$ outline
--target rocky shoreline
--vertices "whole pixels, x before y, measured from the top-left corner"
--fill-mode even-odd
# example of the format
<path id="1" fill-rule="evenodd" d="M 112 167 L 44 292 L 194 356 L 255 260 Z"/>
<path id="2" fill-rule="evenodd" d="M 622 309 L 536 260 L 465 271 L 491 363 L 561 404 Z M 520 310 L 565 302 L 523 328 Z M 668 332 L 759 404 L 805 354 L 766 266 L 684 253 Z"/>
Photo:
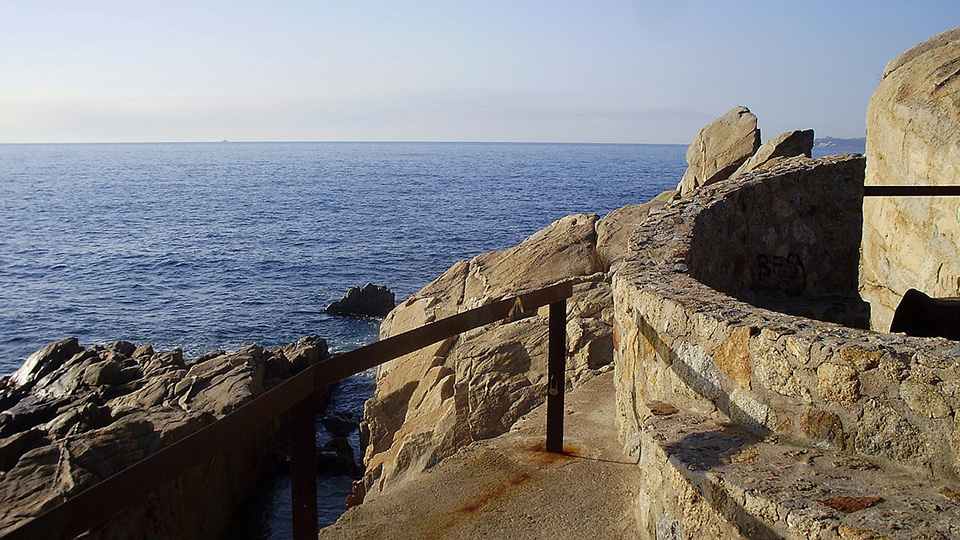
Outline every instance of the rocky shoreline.
<path id="1" fill-rule="evenodd" d="M 0 380 L 0 518 L 0 534 L 136 462 L 217 420 L 273 387 L 286 378 L 329 356 L 325 339 L 313 336 L 271 350 L 252 345 L 233 352 L 215 351 L 193 358 L 184 358 L 180 350 L 157 352 L 149 345 L 138 346 L 124 341 L 83 348 L 74 337 L 53 343 L 32 354 L 14 374 Z M 143 504 L 131 509 L 90 533 L 90 538 L 136 537 L 183 538 L 220 538 L 230 526 L 234 513 L 258 484 L 271 457 L 278 452 L 278 439 L 283 436 L 279 420 L 251 435 L 247 442 L 204 465 L 186 472 L 181 480 L 158 488 Z"/>

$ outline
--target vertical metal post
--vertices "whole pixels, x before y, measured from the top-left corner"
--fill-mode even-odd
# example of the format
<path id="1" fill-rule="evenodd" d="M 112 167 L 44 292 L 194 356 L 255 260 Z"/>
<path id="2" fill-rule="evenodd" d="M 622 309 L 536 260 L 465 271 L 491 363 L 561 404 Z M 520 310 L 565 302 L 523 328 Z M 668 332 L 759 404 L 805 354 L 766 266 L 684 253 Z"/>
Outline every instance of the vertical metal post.
<path id="1" fill-rule="evenodd" d="M 311 393 L 309 397 L 303 399 L 290 409 L 289 420 L 291 461 L 290 465 L 293 524 L 293 536 L 295 540 L 316 540 L 318 534 L 316 443 L 316 433 L 315 394 Z"/>
<path id="2" fill-rule="evenodd" d="M 549 330 L 548 357 L 546 451 L 553 453 L 563 453 L 563 427 L 566 353 L 566 299 L 550 304 L 549 311 Z"/>

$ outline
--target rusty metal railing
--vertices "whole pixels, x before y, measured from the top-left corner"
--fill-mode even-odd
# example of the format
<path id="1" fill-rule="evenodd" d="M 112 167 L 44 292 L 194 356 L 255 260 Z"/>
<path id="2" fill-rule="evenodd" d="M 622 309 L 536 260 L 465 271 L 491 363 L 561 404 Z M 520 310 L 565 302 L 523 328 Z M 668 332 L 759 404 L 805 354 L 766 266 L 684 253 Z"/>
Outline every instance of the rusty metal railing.
<path id="1" fill-rule="evenodd" d="M 309 367 L 215 422 L 140 461 L 22 524 L 4 536 L 3 540 L 30 540 L 52 538 L 73 538 L 105 522 L 125 508 L 132 506 L 194 467 L 210 460 L 245 438 L 253 435 L 256 430 L 289 410 L 293 526 L 295 540 L 316 539 L 318 535 L 315 396 L 318 389 L 391 360 L 472 329 L 504 319 L 517 319 L 549 304 L 549 323 L 546 450 L 555 453 L 562 453 L 565 351 L 566 301 L 572 294 L 572 283 L 564 282 L 457 314 L 326 360 Z"/>

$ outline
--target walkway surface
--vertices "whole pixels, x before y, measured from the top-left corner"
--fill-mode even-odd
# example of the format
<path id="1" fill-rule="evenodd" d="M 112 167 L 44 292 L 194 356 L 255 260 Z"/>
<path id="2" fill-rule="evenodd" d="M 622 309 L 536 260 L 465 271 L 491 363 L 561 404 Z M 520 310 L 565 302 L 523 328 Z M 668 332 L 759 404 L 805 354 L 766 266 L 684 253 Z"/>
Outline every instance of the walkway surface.
<path id="1" fill-rule="evenodd" d="M 636 523 L 631 508 L 640 473 L 634 461 L 624 455 L 616 433 L 613 373 L 608 371 L 566 395 L 564 456 L 544 452 L 545 407 L 539 407 L 516 424 L 511 432 L 492 439 L 475 442 L 416 479 L 346 512 L 338 522 L 320 531 L 320 539 L 350 538 L 457 539 L 493 538 L 500 539 L 581 538 L 604 539 L 636 538 Z"/>

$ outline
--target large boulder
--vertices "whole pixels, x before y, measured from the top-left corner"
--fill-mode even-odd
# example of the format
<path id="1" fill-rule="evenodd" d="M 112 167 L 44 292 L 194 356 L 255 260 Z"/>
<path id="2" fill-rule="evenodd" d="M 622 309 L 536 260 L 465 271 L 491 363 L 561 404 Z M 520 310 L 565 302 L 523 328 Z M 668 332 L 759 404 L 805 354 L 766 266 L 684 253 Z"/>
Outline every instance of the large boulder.
<path id="1" fill-rule="evenodd" d="M 82 348 L 76 339 L 62 340 L 37 351 L 0 389 L 0 401 L 13 403 L 0 411 L 0 534 L 165 447 L 249 402 L 286 376 L 328 356 L 325 340 L 312 336 L 272 351 L 253 345 L 228 354 L 220 351 L 185 360 L 179 350 L 154 353 L 151 347 L 136 347 L 126 342 Z M 182 481 L 145 488 L 159 488 L 141 505 L 129 509 L 91 533 L 90 538 L 139 537 L 180 538 L 220 538 L 230 525 L 234 512 L 256 486 L 270 454 L 274 434 L 269 426 L 210 462 L 185 472 Z"/>
<path id="2" fill-rule="evenodd" d="M 597 251 L 602 263 L 607 270 L 613 270 L 628 252 L 626 248 L 629 238 L 636 229 L 645 221 L 652 210 L 667 203 L 676 195 L 676 191 L 671 190 L 663 192 L 647 203 L 625 206 L 614 210 L 605 217 L 597 222 Z"/>
<path id="3" fill-rule="evenodd" d="M 944 33 L 903 53 L 887 65 L 882 80 L 870 101 L 867 112 L 866 185 L 960 185 L 960 32 L 959 28 Z M 862 248 L 860 283 L 862 297 L 871 304 L 871 328 L 888 331 L 896 306 L 911 287 L 934 297 L 960 297 L 960 199 L 952 197 L 871 197 L 864 201 Z"/>
<path id="4" fill-rule="evenodd" d="M 28 392 L 36 381 L 59 367 L 66 361 L 83 350 L 76 338 L 68 338 L 63 340 L 49 344 L 30 355 L 17 371 L 11 377 L 12 385 Z"/>
<path id="5" fill-rule="evenodd" d="M 739 105 L 712 122 L 699 132 L 696 139 L 688 148 L 686 155 L 688 167 L 677 189 L 681 196 L 687 196 L 698 188 L 718 182 L 727 178 L 750 157 L 754 155 L 760 145 L 760 131 L 757 127 L 757 117 L 745 107 Z"/>
<path id="6" fill-rule="evenodd" d="M 545 308 L 532 317 L 480 328 L 389 362 L 379 369 L 375 396 L 366 403 L 362 429 L 369 441 L 366 451 L 368 497 L 375 497 L 388 487 L 412 477 L 471 442 L 503 433 L 520 417 L 545 400 L 547 331 Z M 391 312 L 380 327 L 383 338 L 492 301 L 574 277 L 574 295 L 567 307 L 568 384 L 576 384 L 590 377 L 593 371 L 612 360 L 611 305 L 610 291 L 596 247 L 596 215 L 565 216 L 511 249 L 486 253 L 458 263 Z"/>
<path id="7" fill-rule="evenodd" d="M 778 162 L 783 158 L 787 158 L 799 156 L 811 157 L 814 139 L 814 130 L 796 130 L 782 134 L 776 138 L 762 144 L 755 154 L 742 164 L 728 179 L 733 180 L 743 175 L 756 170 L 766 168 Z"/>

